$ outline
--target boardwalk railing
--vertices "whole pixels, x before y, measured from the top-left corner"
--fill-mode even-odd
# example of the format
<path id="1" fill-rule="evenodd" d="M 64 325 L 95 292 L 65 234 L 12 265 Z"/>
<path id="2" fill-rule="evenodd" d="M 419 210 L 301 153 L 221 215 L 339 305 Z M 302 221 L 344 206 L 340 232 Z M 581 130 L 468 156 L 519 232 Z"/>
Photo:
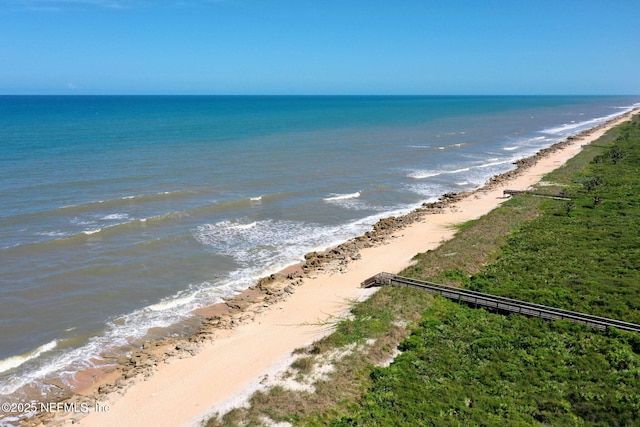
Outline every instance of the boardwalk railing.
<path id="1" fill-rule="evenodd" d="M 445 285 L 408 278 L 387 273 L 380 273 L 362 282 L 362 286 L 366 288 L 385 285 L 408 287 L 414 288 L 440 295 L 456 302 L 502 312 L 515 313 L 532 317 L 537 317 L 549 320 L 565 320 L 586 325 L 604 330 L 608 327 L 613 327 L 627 331 L 640 332 L 640 325 L 602 317 L 585 314 L 527 302 L 453 287 Z"/>
<path id="2" fill-rule="evenodd" d="M 549 198 L 560 200 L 572 200 L 575 196 L 563 195 L 553 195 L 537 192 L 526 190 L 512 190 L 506 189 L 503 191 L 503 195 L 506 196 L 508 195 L 511 196 L 522 194 L 530 195 Z"/>

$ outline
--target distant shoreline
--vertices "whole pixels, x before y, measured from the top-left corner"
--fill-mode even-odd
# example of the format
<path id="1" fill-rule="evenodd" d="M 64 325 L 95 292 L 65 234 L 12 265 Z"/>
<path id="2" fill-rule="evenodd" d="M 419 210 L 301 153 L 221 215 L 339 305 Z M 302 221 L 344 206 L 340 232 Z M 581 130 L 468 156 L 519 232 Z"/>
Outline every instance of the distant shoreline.
<path id="1" fill-rule="evenodd" d="M 403 250 L 391 263 L 391 268 L 399 269 L 409 263 L 412 256 L 450 237 L 451 231 L 439 234 L 438 240 L 434 241 L 435 234 L 431 229 L 426 231 L 427 240 L 405 242 L 407 235 L 414 233 L 417 227 L 443 227 L 477 217 L 498 206 L 502 198 L 498 196 L 509 184 L 520 190 L 526 182 L 537 182 L 541 176 L 533 169 L 548 160 L 545 173 L 556 168 L 578 152 L 581 144 L 589 143 L 600 133 L 638 113 L 637 109 L 539 151 L 536 155 L 517 161 L 515 169 L 491 178 L 485 186 L 470 192 L 445 194 L 436 202 L 425 204 L 406 215 L 381 219 L 369 232 L 320 253 L 314 252 L 305 255 L 305 262 L 292 265 L 277 273 L 261 279 L 253 286 L 221 303 L 195 311 L 201 325 L 191 337 L 177 339 L 167 338 L 147 343 L 130 358 L 119 357 L 116 368 L 93 369 L 78 374 L 78 384 L 70 401 L 88 403 L 91 408 L 95 401 L 109 402 L 115 413 L 131 413 L 122 403 L 134 401 L 137 390 L 156 381 L 160 384 L 168 378 L 197 372 L 204 360 L 211 361 L 220 357 L 214 364 L 224 371 L 233 370 L 233 356 L 227 367 L 217 349 L 219 342 L 224 341 L 224 351 L 232 351 L 233 341 L 240 336 L 244 344 L 259 346 L 248 352 L 262 357 L 264 348 L 249 336 L 254 333 L 269 336 L 276 347 L 280 339 L 287 342 L 280 345 L 289 351 L 294 350 L 280 333 L 274 334 L 275 325 L 306 325 L 310 321 L 298 313 L 310 307 L 323 306 L 320 312 L 338 316 L 344 312 L 344 298 L 362 297 L 363 293 L 358 287 L 369 271 L 379 272 L 389 255 L 384 251 L 393 252 L 396 247 Z M 256 378 L 253 372 L 242 373 L 232 388 L 217 391 L 224 399 L 212 398 L 212 402 L 220 402 L 231 398 L 248 385 L 246 378 Z M 80 425 L 123 425 L 110 414 L 75 415 L 81 419 Z M 202 417 L 214 405 L 208 404 L 208 408 L 191 409 L 190 415 L 181 414 L 182 420 Z M 301 340 L 307 342 L 319 334 L 308 324 Z M 282 356 L 265 354 L 260 366 L 270 366 Z M 220 373 L 208 377 L 214 384 Z M 43 420 L 48 421 L 52 414 L 42 414 Z M 177 375 L 173 368 L 181 364 L 181 370 Z M 141 383 L 135 381 L 142 378 L 149 379 Z M 201 394 L 194 386 L 193 394 Z M 323 284 L 327 285 L 325 289 L 316 289 Z M 179 396 L 175 399 L 185 399 L 190 396 Z M 155 425 L 150 418 L 146 424 Z M 164 375 L 171 368 L 171 374 Z"/>

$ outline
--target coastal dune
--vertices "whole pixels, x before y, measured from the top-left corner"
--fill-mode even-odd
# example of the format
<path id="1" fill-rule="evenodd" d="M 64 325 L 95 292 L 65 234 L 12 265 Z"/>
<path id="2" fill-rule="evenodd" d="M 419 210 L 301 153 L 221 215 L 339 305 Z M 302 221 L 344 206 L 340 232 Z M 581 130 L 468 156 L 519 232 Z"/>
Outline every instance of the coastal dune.
<path id="1" fill-rule="evenodd" d="M 442 242 L 453 237 L 455 230 L 452 226 L 485 215 L 505 200 L 504 189 L 524 190 L 540 181 L 542 176 L 557 168 L 580 151 L 582 146 L 598 138 L 611 127 L 630 118 L 628 114 L 569 140 L 555 148 L 537 156 L 523 167 L 499 180 L 493 180 L 489 185 L 446 204 L 435 213 L 423 216 L 407 225 L 394 230 L 377 246 L 363 248 L 341 271 L 329 270 L 297 276 L 295 289 L 277 302 L 257 311 L 250 311 L 232 328 L 212 330 L 213 339 L 202 342 L 194 356 L 169 358 L 158 364 L 154 372 L 146 378 L 138 376 L 124 388 L 101 396 L 100 405 L 90 406 L 91 412 L 87 416 L 70 415 L 56 419 L 62 424 L 72 420 L 82 426 L 173 426 L 196 425 L 210 414 L 227 410 L 244 402 L 251 392 L 258 388 L 261 379 L 287 367 L 293 349 L 307 345 L 329 332 L 325 324 L 346 314 L 352 300 L 365 298 L 372 291 L 360 288 L 360 283 L 369 277 L 382 271 L 397 272 L 410 265 L 414 255 L 435 248 Z"/>

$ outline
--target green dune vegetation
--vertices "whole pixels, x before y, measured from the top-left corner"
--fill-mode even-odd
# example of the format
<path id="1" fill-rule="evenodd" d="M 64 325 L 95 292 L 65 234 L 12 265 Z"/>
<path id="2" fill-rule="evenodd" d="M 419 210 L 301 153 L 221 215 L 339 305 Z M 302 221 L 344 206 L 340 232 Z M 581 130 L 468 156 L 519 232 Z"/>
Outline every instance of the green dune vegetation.
<path id="1" fill-rule="evenodd" d="M 329 426 L 635 426 L 640 425 L 640 334 L 610 329 L 603 331 L 563 321 L 550 322 L 516 315 L 503 315 L 464 306 L 412 289 L 383 288 L 367 301 L 353 304 L 352 316 L 333 325 L 334 333 L 308 348 L 301 349 L 288 374 L 294 380 L 311 384 L 309 389 L 295 391 L 278 384 L 253 396 L 249 405 L 208 421 L 208 425 L 262 425 L 274 421 L 296 425 Z M 414 265 L 399 274 L 640 324 L 640 120 L 637 115 L 632 121 L 615 128 L 544 179 L 534 192 L 551 196 L 519 194 L 484 217 L 459 226 L 456 237 L 436 249 L 416 256 Z M 329 360 L 333 368 L 314 376 Z M 396 347 L 400 352 L 390 365 L 383 363 L 394 356 Z"/>

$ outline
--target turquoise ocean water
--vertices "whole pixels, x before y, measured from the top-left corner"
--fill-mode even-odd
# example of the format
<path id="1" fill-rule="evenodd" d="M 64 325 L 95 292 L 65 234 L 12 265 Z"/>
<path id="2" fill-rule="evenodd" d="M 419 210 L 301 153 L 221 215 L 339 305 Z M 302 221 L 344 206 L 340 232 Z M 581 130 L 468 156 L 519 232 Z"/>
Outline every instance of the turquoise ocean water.
<path id="1" fill-rule="evenodd" d="M 471 190 L 484 184 L 489 177 L 513 168 L 514 161 L 640 105 L 640 97 L 140 97 L 22 97 L 0 96 L 0 395 L 15 395 L 28 383 L 39 387 L 46 378 L 59 377 L 67 382 L 77 370 L 88 367 L 104 352 L 134 343 L 155 327 L 169 333 L 196 308 L 219 302 L 221 298 L 251 285 L 255 279 L 299 261 L 309 251 L 323 249 L 364 233 L 381 217 L 404 213 L 449 191 Z"/>

